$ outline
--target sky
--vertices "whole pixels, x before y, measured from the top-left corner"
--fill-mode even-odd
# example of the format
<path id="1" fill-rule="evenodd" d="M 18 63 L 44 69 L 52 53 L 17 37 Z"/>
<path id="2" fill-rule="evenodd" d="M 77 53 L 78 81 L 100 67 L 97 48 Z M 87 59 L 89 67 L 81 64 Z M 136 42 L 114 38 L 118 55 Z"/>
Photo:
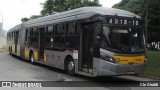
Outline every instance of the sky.
<path id="1" fill-rule="evenodd" d="M 0 22 L 3 22 L 3 29 L 8 31 L 8 30 L 16 25 L 21 23 L 21 18 L 28 17 L 28 18 L 32 15 L 40 15 L 40 11 L 44 8 L 41 7 L 43 6 L 39 4 L 42 3 L 46 1 L 47 0 L 0 0 Z M 122 0 L 99 0 L 100 4 L 104 7 L 110 7 L 110 8 L 115 4 L 121 1 Z M 3 16 L 3 20 L 2 18 Z"/>

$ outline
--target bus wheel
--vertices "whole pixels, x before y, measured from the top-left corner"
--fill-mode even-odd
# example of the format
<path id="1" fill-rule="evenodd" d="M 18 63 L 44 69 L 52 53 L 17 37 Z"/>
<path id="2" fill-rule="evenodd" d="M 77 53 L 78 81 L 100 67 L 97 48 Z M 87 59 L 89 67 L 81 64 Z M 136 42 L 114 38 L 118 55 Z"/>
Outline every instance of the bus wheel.
<path id="1" fill-rule="evenodd" d="M 75 76 L 75 64 L 73 59 L 70 59 L 67 64 L 67 73 L 72 76 Z"/>
<path id="2" fill-rule="evenodd" d="M 11 51 L 9 46 L 9 53 L 11 56 Z"/>
<path id="3" fill-rule="evenodd" d="M 12 48 L 10 48 L 9 51 L 10 55 L 12 55 Z"/>
<path id="4" fill-rule="evenodd" d="M 31 64 L 35 64 L 35 60 L 34 62 L 35 58 L 34 60 L 34 55 L 31 51 L 30 56 L 30 60 Z"/>

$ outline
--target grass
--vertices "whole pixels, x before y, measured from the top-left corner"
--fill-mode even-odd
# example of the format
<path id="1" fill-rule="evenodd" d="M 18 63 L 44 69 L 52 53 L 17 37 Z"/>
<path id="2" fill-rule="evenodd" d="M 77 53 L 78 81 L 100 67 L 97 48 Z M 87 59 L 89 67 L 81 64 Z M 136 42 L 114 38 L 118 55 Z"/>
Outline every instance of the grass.
<path id="1" fill-rule="evenodd" d="M 160 78 L 160 51 L 147 51 L 147 58 L 148 56 L 147 60 L 148 58 L 146 65 L 145 71 L 144 74 L 145 76 L 156 77 Z"/>

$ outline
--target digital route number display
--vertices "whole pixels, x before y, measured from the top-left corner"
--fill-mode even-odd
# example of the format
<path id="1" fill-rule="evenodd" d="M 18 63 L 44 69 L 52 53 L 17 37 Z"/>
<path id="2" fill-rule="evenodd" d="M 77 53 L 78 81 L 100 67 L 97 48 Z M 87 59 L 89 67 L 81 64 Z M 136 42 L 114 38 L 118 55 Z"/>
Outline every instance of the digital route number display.
<path id="1" fill-rule="evenodd" d="M 111 16 L 113 17 L 106 17 L 106 22 L 107 24 L 118 25 L 125 25 L 138 26 L 142 25 L 142 23 L 141 19 L 135 18 L 130 17 L 132 18 L 125 17 L 127 18 L 123 17 L 115 17 Z"/>

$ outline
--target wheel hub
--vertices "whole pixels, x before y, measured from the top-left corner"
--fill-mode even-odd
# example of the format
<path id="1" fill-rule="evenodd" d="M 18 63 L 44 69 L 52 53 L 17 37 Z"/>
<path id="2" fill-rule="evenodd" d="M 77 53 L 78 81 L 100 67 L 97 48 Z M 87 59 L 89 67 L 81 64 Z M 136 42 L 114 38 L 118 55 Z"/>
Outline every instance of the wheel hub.
<path id="1" fill-rule="evenodd" d="M 74 64 L 72 60 L 70 63 L 69 61 L 68 67 L 69 71 L 73 70 L 74 66 Z"/>
<path id="2" fill-rule="evenodd" d="M 32 54 L 31 58 L 31 62 L 34 62 L 34 59 Z"/>

